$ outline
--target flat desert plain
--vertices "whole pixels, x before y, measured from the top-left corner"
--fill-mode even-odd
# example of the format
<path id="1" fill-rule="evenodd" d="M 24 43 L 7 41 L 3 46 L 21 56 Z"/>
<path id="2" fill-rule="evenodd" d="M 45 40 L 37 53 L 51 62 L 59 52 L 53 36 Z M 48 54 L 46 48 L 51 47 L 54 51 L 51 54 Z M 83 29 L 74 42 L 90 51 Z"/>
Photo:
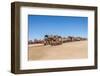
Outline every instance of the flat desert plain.
<path id="1" fill-rule="evenodd" d="M 87 58 L 88 56 L 88 44 L 87 40 L 83 41 L 79 41 L 73 42 L 64 43 L 61 45 L 51 46 L 49 45 L 45 46 L 42 44 L 35 45 L 33 44 L 32 46 L 32 44 L 28 46 L 28 60 L 49 60 L 53 59 L 51 60 L 56 59 L 74 59 Z"/>

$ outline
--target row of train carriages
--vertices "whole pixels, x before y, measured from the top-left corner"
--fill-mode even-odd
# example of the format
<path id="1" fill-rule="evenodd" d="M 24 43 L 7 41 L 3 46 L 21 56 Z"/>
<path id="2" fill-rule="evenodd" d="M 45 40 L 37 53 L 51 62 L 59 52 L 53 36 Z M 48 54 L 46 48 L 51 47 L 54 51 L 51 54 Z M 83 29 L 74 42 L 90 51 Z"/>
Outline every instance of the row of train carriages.
<path id="1" fill-rule="evenodd" d="M 88 40 L 86 38 L 78 37 L 69 36 L 67 37 L 63 37 L 56 35 L 45 35 L 44 41 L 44 45 L 52 45 L 52 46 L 56 45 L 60 45 L 64 43 L 69 42 L 77 41 Z"/>
<path id="2" fill-rule="evenodd" d="M 45 34 L 44 39 L 40 40 L 35 39 L 34 41 L 30 40 L 29 42 L 28 40 L 28 44 L 44 44 L 45 46 L 48 45 L 55 46 L 56 45 L 60 45 L 64 43 L 78 41 L 87 40 L 87 38 L 79 37 L 75 37 L 71 36 L 63 37 L 56 35 L 46 35 Z"/>

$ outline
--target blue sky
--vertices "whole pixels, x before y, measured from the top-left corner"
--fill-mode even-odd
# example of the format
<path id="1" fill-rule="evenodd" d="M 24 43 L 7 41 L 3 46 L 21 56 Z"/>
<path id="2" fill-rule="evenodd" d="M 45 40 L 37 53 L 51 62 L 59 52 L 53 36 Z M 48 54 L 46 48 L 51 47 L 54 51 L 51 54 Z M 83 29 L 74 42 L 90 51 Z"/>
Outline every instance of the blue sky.
<path id="1" fill-rule="evenodd" d="M 41 15 L 28 15 L 28 32 L 29 30 L 28 36 L 29 40 L 39 39 L 43 39 L 44 35 L 48 34 L 49 35 L 53 34 L 54 35 L 59 35 L 63 37 L 72 36 L 77 36 L 86 37 L 87 39 L 88 29 L 88 19 L 87 17 L 83 17 L 67 16 L 57 16 Z"/>

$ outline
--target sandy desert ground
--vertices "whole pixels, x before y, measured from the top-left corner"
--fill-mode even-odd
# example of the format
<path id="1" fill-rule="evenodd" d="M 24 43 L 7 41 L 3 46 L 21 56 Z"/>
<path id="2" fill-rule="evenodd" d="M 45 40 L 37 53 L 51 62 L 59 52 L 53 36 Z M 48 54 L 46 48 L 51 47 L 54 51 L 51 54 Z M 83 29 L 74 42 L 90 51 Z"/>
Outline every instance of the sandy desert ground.
<path id="1" fill-rule="evenodd" d="M 28 50 L 28 60 L 44 60 L 59 59 L 72 59 L 87 58 L 88 56 L 88 45 L 87 40 L 85 41 L 79 41 L 73 42 L 63 43 L 62 45 L 52 46 L 49 45 L 45 46 L 41 44 L 39 45 L 29 45 Z"/>

